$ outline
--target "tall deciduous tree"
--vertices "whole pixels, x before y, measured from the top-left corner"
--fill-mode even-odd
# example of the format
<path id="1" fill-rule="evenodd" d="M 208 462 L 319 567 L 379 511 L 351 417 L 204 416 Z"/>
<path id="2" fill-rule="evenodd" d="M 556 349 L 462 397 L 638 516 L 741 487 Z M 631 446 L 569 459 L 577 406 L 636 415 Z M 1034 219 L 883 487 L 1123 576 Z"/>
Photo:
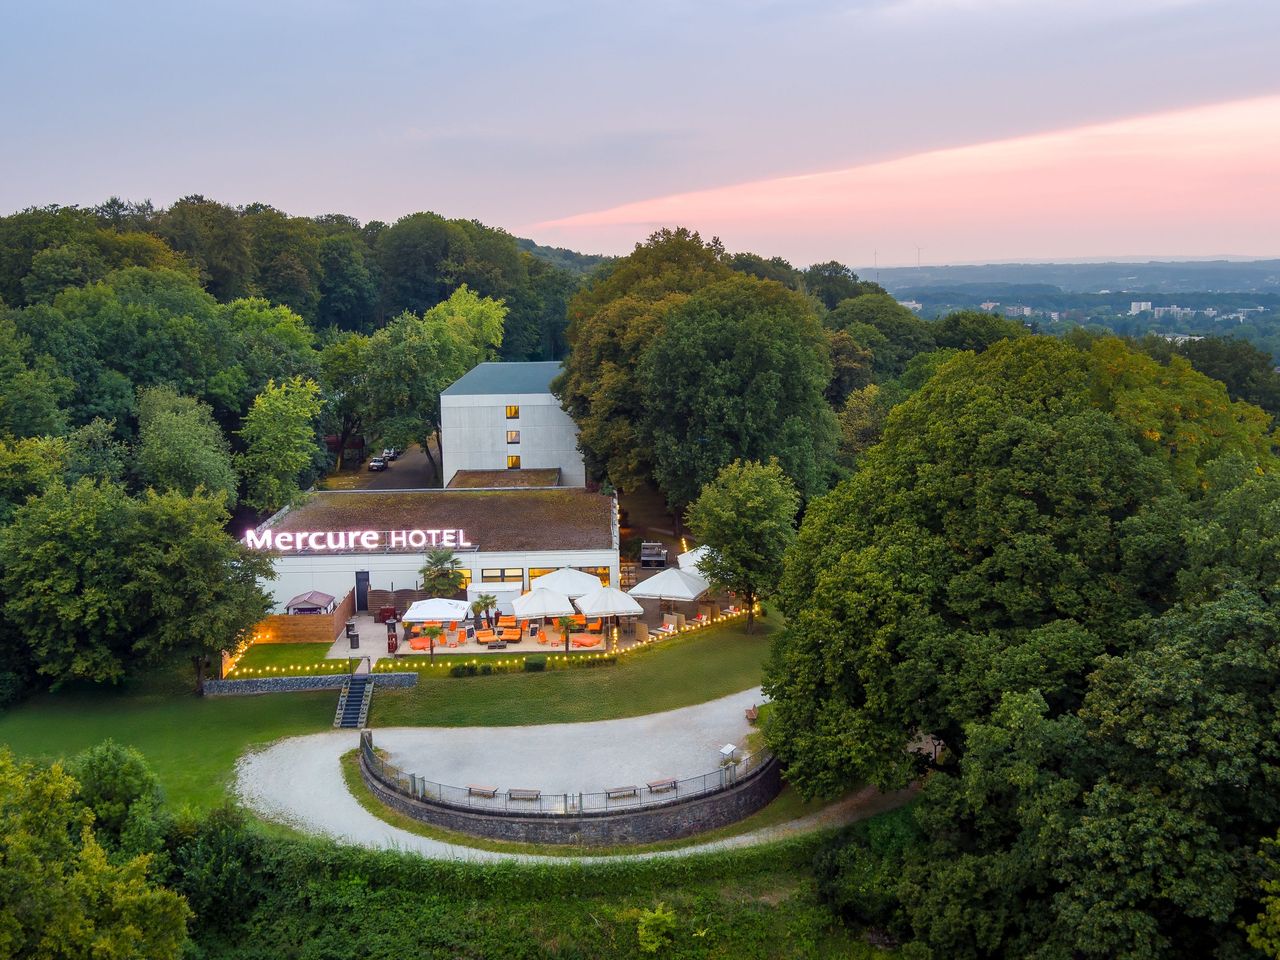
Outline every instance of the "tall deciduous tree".
<path id="1" fill-rule="evenodd" d="M 655 232 L 628 256 L 608 264 L 598 278 L 575 295 L 569 306 L 568 342 L 570 349 L 564 372 L 552 387 L 579 427 L 579 443 L 591 474 L 625 490 L 632 490 L 652 479 L 652 458 L 638 431 L 646 413 L 644 399 L 636 384 L 641 357 L 663 327 L 666 311 L 695 291 L 732 274 L 719 241 L 706 242 L 695 232 L 680 228 Z"/>
<path id="2" fill-rule="evenodd" d="M 338 439 L 338 467 L 342 466 L 348 445 L 352 438 L 360 434 L 370 412 L 369 381 L 370 339 L 361 333 L 347 331 L 328 338 L 321 348 L 318 360 L 319 380 L 322 387 L 325 405 L 323 418 L 327 431 L 331 431 Z"/>
<path id="3" fill-rule="evenodd" d="M 431 450 L 431 437 L 440 430 L 440 392 L 476 364 L 495 358 L 502 341 L 505 306 L 501 302 L 481 297 L 463 285 L 421 317 L 405 312 L 369 339 L 368 372 L 365 381 L 368 399 L 368 421 L 383 440 L 400 448 L 418 442 L 438 475 L 439 469 Z"/>
<path id="4" fill-rule="evenodd" d="M 830 329 L 845 331 L 860 344 L 871 350 L 873 357 L 873 368 L 878 381 L 900 376 L 913 356 L 935 349 L 933 328 L 887 294 L 880 292 L 862 294 L 839 303 L 825 320 Z"/>
<path id="5" fill-rule="evenodd" d="M 795 540 L 795 519 L 800 503 L 794 485 L 775 460 L 765 464 L 735 460 L 720 471 L 714 480 L 706 485 L 688 512 L 688 525 L 694 536 L 708 549 L 698 568 L 715 586 L 734 591 L 747 605 L 747 633 L 753 630 L 755 605 L 758 599 L 775 591 L 781 579 L 784 553 Z"/>
<path id="6" fill-rule="evenodd" d="M 158 663 L 180 654 L 191 658 L 200 685 L 205 657 L 234 646 L 240 634 L 264 616 L 270 602 L 257 583 L 274 576 L 269 557 L 245 549 L 225 532 L 227 516 L 222 499 L 202 494 L 150 493 L 137 501 L 115 484 L 96 484 L 86 479 L 69 488 L 58 483 L 16 510 L 3 536 L 5 613 L 42 674 L 54 683 L 75 679 L 116 683 L 136 666 Z"/>
<path id="7" fill-rule="evenodd" d="M 823 395 L 832 371 L 825 334 L 807 299 L 774 282 L 734 274 L 688 297 L 665 313 L 661 329 L 645 352 L 636 378 L 645 404 L 639 441 L 652 451 L 655 480 L 673 508 L 685 508 L 722 467 L 737 459 L 764 460 L 774 455 L 805 497 L 824 489 L 835 448 L 835 418 Z"/>
<path id="8" fill-rule="evenodd" d="M 223 497 L 228 507 L 234 506 L 237 495 L 237 479 L 229 444 L 207 405 L 189 397 L 181 397 L 169 387 L 155 387 L 141 392 L 138 404 L 139 427 L 136 466 L 140 482 L 159 490 L 174 490 L 190 495 L 200 488 Z"/>
<path id="9" fill-rule="evenodd" d="M 239 461 L 246 485 L 245 502 L 259 511 L 274 511 L 296 500 L 301 494 L 301 480 L 313 466 L 317 454 L 316 421 L 322 408 L 318 385 L 313 381 L 296 377 L 278 384 L 270 380 L 265 390 L 256 397 L 239 433 L 246 448 Z"/>

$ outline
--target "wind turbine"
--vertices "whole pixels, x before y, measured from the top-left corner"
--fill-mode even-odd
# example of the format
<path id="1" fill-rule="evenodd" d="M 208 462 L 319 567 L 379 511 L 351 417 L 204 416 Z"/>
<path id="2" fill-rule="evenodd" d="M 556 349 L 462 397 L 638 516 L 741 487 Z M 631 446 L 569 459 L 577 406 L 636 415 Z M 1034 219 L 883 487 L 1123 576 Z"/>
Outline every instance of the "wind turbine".
<path id="1" fill-rule="evenodd" d="M 912 243 L 916 247 L 917 253 L 917 269 L 919 270 L 921 266 L 921 253 L 923 248 L 917 243 Z"/>

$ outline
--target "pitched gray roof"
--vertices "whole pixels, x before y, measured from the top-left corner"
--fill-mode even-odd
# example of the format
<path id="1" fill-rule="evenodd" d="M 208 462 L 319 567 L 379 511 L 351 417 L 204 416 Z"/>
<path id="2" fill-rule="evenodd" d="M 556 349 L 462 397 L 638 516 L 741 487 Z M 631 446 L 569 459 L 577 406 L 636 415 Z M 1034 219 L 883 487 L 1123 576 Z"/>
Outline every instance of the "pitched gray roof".
<path id="1" fill-rule="evenodd" d="M 557 361 L 543 362 L 487 362 L 479 364 L 444 390 L 441 396 L 521 394 L 544 394 L 550 392 L 550 382 L 561 372 L 561 363 Z"/>

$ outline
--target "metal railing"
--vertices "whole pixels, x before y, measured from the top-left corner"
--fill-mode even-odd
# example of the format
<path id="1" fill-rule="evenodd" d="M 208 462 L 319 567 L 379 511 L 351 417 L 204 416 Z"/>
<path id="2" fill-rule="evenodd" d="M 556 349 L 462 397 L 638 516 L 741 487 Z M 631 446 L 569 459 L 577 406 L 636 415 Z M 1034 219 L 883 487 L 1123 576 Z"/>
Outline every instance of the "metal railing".
<path id="1" fill-rule="evenodd" d="M 565 816 L 638 810 L 660 807 L 727 790 L 764 767 L 773 758 L 766 751 L 750 753 L 699 776 L 626 785 L 592 792 L 548 793 L 527 784 L 504 787 L 472 786 L 462 787 L 443 784 L 405 771 L 379 756 L 374 749 L 371 730 L 362 730 L 360 747 L 367 769 L 387 789 L 411 799 L 479 812 L 517 815 Z"/>

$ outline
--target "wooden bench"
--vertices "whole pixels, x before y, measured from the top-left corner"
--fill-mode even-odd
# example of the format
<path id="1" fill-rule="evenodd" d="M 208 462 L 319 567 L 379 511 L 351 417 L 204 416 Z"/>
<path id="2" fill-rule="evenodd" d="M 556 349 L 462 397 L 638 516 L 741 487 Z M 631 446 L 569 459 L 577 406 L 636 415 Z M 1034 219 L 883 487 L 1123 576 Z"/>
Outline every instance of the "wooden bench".
<path id="1" fill-rule="evenodd" d="M 605 790 L 606 800 L 619 799 L 638 796 L 638 788 L 632 784 L 628 786 L 624 786 L 609 788 Z"/>
<path id="2" fill-rule="evenodd" d="M 746 709 L 745 714 L 747 721 L 753 724 L 758 720 L 759 714 L 759 709 L 758 705 L 753 705 Z"/>
<path id="3" fill-rule="evenodd" d="M 469 796 L 489 798 L 496 798 L 498 791 L 497 786 L 475 785 L 468 785 L 468 792 Z"/>
<path id="4" fill-rule="evenodd" d="M 534 789 L 513 788 L 507 791 L 509 800 L 536 801 L 540 799 L 540 790 Z"/>
<path id="5" fill-rule="evenodd" d="M 677 782 L 675 778 L 666 778 L 648 782 L 647 787 L 650 793 L 659 793 L 668 792 L 675 789 Z"/>

